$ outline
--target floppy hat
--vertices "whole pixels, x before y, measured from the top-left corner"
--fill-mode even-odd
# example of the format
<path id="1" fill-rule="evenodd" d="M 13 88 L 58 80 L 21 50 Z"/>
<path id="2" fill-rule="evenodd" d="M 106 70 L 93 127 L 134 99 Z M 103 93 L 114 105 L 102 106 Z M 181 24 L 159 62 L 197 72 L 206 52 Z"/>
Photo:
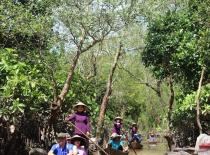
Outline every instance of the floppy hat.
<path id="1" fill-rule="evenodd" d="M 124 120 L 120 117 L 115 117 L 114 121 L 115 119 L 115 121 L 118 120 L 122 120 L 120 121 Z"/>
<path id="2" fill-rule="evenodd" d="M 112 133 L 111 138 L 113 139 L 117 138 L 121 138 L 123 136 L 116 134 L 118 133 Z"/>
<path id="3" fill-rule="evenodd" d="M 79 140 L 81 145 L 81 146 L 85 146 L 86 144 L 86 140 L 82 137 L 78 135 L 74 135 L 74 136 L 70 138 L 70 140 L 72 144 L 77 140 Z"/>
<path id="4" fill-rule="evenodd" d="M 134 122 L 133 124 L 132 122 L 132 126 L 136 125 L 138 124 Z"/>

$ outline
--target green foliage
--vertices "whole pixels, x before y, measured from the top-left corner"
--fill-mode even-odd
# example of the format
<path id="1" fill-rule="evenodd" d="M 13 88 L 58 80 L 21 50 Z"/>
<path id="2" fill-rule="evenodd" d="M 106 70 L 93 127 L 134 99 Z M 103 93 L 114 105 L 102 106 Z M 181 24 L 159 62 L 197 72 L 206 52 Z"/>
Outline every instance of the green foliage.
<path id="1" fill-rule="evenodd" d="M 184 99 L 184 100 L 177 104 L 175 109 L 176 109 L 173 114 L 173 124 L 175 132 L 183 136 L 178 137 L 177 139 L 183 142 L 184 142 L 183 146 L 189 145 L 195 143 L 196 137 L 198 133 L 198 128 L 196 124 L 196 107 L 195 98 L 196 92 L 194 92 L 192 93 L 187 95 Z M 201 114 L 200 119 L 201 117 L 201 122 L 203 129 L 204 132 L 207 132 L 209 128 L 210 114 L 209 112 L 210 108 L 209 101 L 210 103 L 210 86 L 209 84 L 202 87 L 200 100 L 201 110 Z M 183 129 L 187 127 L 191 130 L 190 131 L 186 130 Z M 184 140 L 184 137 L 188 137 L 186 138 Z"/>
<path id="2" fill-rule="evenodd" d="M 48 9 L 50 8 L 50 3 L 48 3 L 49 6 L 46 6 L 47 3 L 42 1 L 37 1 L 29 2 L 23 5 L 22 3 L 16 3 L 12 1 L 8 0 L 3 0 L 0 5 L 0 23 L 1 21 L 0 29 L 0 44 L 2 47 L 11 48 L 17 48 L 27 50 L 34 50 L 34 48 L 41 50 L 47 46 L 47 42 L 48 38 L 51 34 L 51 30 L 52 23 L 51 16 L 45 12 L 43 12 L 44 7 L 49 7 Z M 39 8 L 41 10 L 39 10 L 35 8 Z"/>
<path id="3" fill-rule="evenodd" d="M 44 68 L 42 64 L 34 64 L 29 61 L 25 61 L 21 59 L 20 54 L 16 50 L 8 49 L 1 49 L 0 56 L 1 60 L 0 67 L 2 80 L 1 85 L 1 90 L 0 94 L 3 101 L 3 106 L 1 108 L 1 115 L 10 116 L 25 112 L 24 111 L 25 107 L 29 107 L 33 111 L 40 109 L 41 103 L 46 103 L 50 96 L 48 89 L 50 87 L 49 83 L 45 77 L 44 79 L 43 73 L 45 72 Z"/>
<path id="4" fill-rule="evenodd" d="M 142 59 L 146 67 L 151 67 L 154 74 L 157 78 L 162 79 L 171 76 L 186 89 L 184 90 L 186 91 L 191 89 L 195 90 L 197 88 L 197 84 L 199 80 L 200 74 L 203 66 L 208 67 L 205 74 L 204 83 L 208 81 L 209 71 L 210 71 L 209 66 L 210 62 L 209 55 L 209 40 L 210 42 L 209 33 L 209 27 L 207 21 L 209 20 L 208 9 L 204 6 L 209 4 L 205 1 L 198 3 L 199 2 L 191 3 L 198 8 L 193 10 L 189 5 L 189 9 L 181 10 L 169 11 L 165 14 L 150 22 L 148 30 L 147 43 L 146 47 L 142 55 Z"/>

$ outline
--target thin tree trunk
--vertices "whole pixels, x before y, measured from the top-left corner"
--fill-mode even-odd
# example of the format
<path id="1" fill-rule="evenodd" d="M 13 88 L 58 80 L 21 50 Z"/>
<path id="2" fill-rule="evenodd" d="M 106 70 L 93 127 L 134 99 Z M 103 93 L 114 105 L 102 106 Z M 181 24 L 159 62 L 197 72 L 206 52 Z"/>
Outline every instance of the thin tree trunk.
<path id="1" fill-rule="evenodd" d="M 166 138 L 168 145 L 170 151 L 172 151 L 172 145 L 174 144 L 173 137 L 171 133 L 172 128 L 171 123 L 172 123 L 171 121 L 172 109 L 173 111 L 174 98 L 175 94 L 174 96 L 173 81 L 171 77 L 169 77 L 169 85 L 170 93 L 170 97 L 168 101 L 168 121 L 169 131 L 168 135 L 163 136 Z"/>
<path id="2" fill-rule="evenodd" d="M 119 59 L 122 52 L 122 46 L 121 43 L 118 51 L 116 54 L 114 62 L 111 68 L 111 70 L 108 78 L 106 91 L 101 104 L 99 116 L 97 127 L 97 138 L 99 138 L 100 134 L 101 133 L 104 120 L 106 110 L 110 95 L 111 95 L 112 89 L 113 76 L 117 66 L 117 63 Z"/>
<path id="3" fill-rule="evenodd" d="M 196 115 L 196 119 L 200 134 L 202 134 L 202 128 L 200 120 L 200 101 L 199 101 L 201 90 L 202 82 L 204 77 L 205 67 L 203 67 L 202 70 L 200 79 L 198 88 L 197 93 L 195 98 L 196 108 L 196 112 L 197 110 Z"/>
<path id="4" fill-rule="evenodd" d="M 73 79 L 74 70 L 75 70 L 78 60 L 80 56 L 80 52 L 77 52 L 77 53 L 74 58 L 73 61 L 73 62 L 68 73 L 68 75 L 66 81 L 62 90 L 58 96 L 56 97 L 58 98 L 54 98 L 54 100 L 51 105 L 51 117 L 49 121 L 50 121 L 50 124 L 52 124 L 56 121 L 58 116 L 59 116 L 59 109 L 62 103 L 70 88 L 72 79 Z"/>
<path id="5" fill-rule="evenodd" d="M 170 96 L 168 103 L 169 106 L 168 111 L 168 118 L 169 126 L 169 130 L 171 130 L 171 118 L 173 107 L 174 99 L 174 95 L 173 82 L 171 76 L 169 79 Z"/>

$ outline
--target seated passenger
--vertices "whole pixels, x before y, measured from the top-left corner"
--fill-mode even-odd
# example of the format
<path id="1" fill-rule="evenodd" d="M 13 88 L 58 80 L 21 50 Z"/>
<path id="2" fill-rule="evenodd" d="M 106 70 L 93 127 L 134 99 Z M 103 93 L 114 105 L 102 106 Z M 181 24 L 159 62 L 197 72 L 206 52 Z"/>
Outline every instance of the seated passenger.
<path id="1" fill-rule="evenodd" d="M 131 142 L 133 141 L 137 141 L 135 142 L 141 143 L 142 139 L 140 134 L 138 134 L 138 128 L 136 123 L 133 123 L 130 129 L 131 131 L 131 138 L 132 136 Z"/>
<path id="2" fill-rule="evenodd" d="M 49 152 L 48 151 L 48 155 L 77 155 L 77 150 L 75 149 L 73 150 L 74 145 L 70 144 L 67 143 L 66 136 L 68 134 L 64 133 L 59 133 L 57 136 L 57 143 L 53 145 Z"/>
<path id="3" fill-rule="evenodd" d="M 73 144 L 76 146 L 73 146 L 77 148 L 76 149 L 72 148 L 74 149 L 72 150 L 77 150 L 77 155 L 87 155 L 88 154 L 86 149 L 85 151 L 86 140 L 82 137 L 78 135 L 73 136 L 70 140 L 72 145 Z"/>
<path id="4" fill-rule="evenodd" d="M 155 134 L 153 132 L 149 134 L 149 142 L 157 142 L 157 140 Z"/>
<path id="5" fill-rule="evenodd" d="M 111 140 L 109 141 L 108 146 L 109 147 L 116 150 L 120 150 L 123 151 L 123 145 L 121 139 L 121 135 L 116 134 L 118 133 L 113 133 L 111 136 Z"/>

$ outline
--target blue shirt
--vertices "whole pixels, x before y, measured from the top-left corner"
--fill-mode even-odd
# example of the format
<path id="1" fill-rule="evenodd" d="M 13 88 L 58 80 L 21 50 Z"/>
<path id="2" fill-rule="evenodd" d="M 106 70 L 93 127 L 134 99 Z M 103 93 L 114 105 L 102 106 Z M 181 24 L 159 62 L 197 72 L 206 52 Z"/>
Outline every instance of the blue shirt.
<path id="1" fill-rule="evenodd" d="M 112 140 L 111 141 L 110 139 L 109 144 L 111 144 L 112 149 L 118 150 L 120 147 L 120 146 L 124 146 L 123 145 L 122 141 L 117 142 Z"/>
<path id="2" fill-rule="evenodd" d="M 51 152 L 52 150 L 54 154 L 57 155 L 66 155 L 71 151 L 73 150 L 73 146 L 75 145 L 71 144 L 65 144 L 64 148 L 61 148 L 59 144 L 54 144 L 51 149 Z"/>

